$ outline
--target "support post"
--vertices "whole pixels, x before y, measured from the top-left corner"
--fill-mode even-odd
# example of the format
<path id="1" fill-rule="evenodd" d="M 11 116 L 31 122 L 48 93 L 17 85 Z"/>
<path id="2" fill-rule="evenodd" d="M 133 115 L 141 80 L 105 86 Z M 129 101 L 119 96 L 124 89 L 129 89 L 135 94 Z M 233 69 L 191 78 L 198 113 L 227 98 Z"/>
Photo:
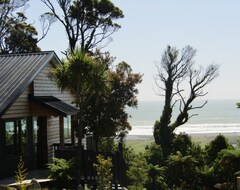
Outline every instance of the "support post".
<path id="1" fill-rule="evenodd" d="M 59 129 L 60 143 L 60 148 L 64 148 L 64 120 L 63 116 L 59 116 Z"/>

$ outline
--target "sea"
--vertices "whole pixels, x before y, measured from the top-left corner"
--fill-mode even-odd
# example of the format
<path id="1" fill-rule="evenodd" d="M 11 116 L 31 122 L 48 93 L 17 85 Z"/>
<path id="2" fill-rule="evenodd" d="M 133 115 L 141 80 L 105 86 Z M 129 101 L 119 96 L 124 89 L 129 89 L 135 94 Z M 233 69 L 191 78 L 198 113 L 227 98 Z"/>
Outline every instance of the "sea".
<path id="1" fill-rule="evenodd" d="M 190 115 L 197 115 L 192 117 L 191 117 L 187 123 L 177 128 L 175 131 L 176 134 L 182 133 L 193 134 L 240 134 L 240 108 L 237 108 L 237 102 L 240 102 L 240 100 L 208 100 L 207 104 L 203 108 L 197 109 L 193 109 L 190 113 Z M 153 136 L 153 128 L 155 121 L 160 119 L 164 103 L 161 101 L 139 101 L 137 109 L 128 108 L 127 111 L 131 116 L 129 119 L 132 129 L 128 135 L 132 135 L 141 136 L 139 135 L 148 136 Z M 173 111 L 173 122 L 176 117 L 179 108 L 179 104 L 176 104 Z M 201 106 L 204 102 L 203 100 L 199 100 L 192 104 L 196 107 Z"/>

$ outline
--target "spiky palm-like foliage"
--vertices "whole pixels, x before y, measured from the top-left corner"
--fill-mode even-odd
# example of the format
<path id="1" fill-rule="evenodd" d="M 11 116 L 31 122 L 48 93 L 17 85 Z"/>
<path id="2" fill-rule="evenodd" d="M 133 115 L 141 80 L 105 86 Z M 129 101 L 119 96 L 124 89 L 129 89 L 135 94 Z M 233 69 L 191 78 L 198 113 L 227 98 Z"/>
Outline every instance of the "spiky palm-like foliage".
<path id="1" fill-rule="evenodd" d="M 83 128 L 84 130 L 83 121 L 84 117 L 83 116 L 84 110 L 86 105 L 89 101 L 91 97 L 89 94 L 94 94 L 98 93 L 100 95 L 108 90 L 108 74 L 106 71 L 105 66 L 98 62 L 93 59 L 92 57 L 81 50 L 77 49 L 69 56 L 67 60 L 64 61 L 62 65 L 59 66 L 52 71 L 53 79 L 58 87 L 62 90 L 66 90 L 70 92 L 74 96 L 76 105 L 79 109 L 78 120 L 77 134 L 78 140 L 77 163 L 82 162 L 82 155 L 81 150 L 82 146 Z M 81 176 L 81 168 L 80 164 L 78 164 L 77 167 L 77 183 L 80 184 Z"/>

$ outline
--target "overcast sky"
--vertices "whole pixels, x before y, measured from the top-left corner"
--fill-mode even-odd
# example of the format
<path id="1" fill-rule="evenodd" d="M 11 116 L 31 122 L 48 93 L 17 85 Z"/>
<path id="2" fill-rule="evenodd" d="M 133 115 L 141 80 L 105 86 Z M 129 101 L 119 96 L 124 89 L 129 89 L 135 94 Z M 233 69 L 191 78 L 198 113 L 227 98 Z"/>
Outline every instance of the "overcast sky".
<path id="1" fill-rule="evenodd" d="M 180 49 L 189 44 L 197 50 L 197 54 L 195 58 L 196 66 L 200 65 L 205 66 L 215 63 L 220 65 L 220 76 L 208 86 L 207 91 L 209 92 L 205 99 L 240 99 L 240 16 L 240 0 L 136 0 L 115 0 L 113 1 L 124 13 L 125 17 L 119 21 L 122 27 L 119 31 L 112 36 L 113 40 L 104 50 L 110 51 L 111 55 L 117 58 L 116 62 L 125 61 L 131 65 L 134 72 L 139 72 L 144 74 L 143 81 L 139 86 L 139 100 L 157 100 L 162 99 L 154 91 L 156 88 L 154 77 L 156 73 L 156 64 L 160 62 L 162 53 L 168 45 L 175 46 Z M 67 43 L 65 33 L 63 29 L 59 23 L 55 23 L 48 35 L 44 40 L 38 43 L 42 50 L 54 50 L 61 59 L 63 56 L 60 52 L 67 48 Z M 30 6 L 26 12 L 29 19 L 38 28 L 38 18 L 41 13 L 47 10 L 40 0 L 30 0 Z"/>

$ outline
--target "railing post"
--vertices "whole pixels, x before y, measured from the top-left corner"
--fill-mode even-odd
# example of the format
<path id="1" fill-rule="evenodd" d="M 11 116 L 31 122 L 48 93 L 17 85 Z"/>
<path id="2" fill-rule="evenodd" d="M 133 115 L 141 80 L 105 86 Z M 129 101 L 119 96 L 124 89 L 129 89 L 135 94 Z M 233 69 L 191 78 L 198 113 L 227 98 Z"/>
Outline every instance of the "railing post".
<path id="1" fill-rule="evenodd" d="M 237 190 L 240 190 L 240 177 L 237 177 Z"/>

